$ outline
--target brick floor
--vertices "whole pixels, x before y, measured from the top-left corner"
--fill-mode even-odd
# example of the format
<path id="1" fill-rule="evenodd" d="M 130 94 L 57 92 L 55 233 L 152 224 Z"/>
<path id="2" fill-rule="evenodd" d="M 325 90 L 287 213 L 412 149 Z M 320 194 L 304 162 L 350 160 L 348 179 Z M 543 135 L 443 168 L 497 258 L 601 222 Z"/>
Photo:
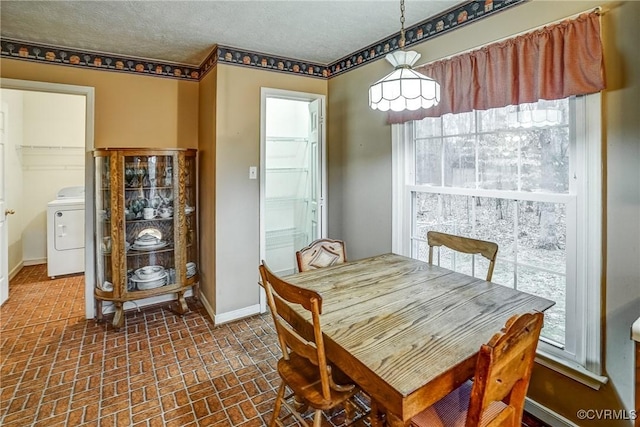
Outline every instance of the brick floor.
<path id="1" fill-rule="evenodd" d="M 84 275 L 64 276 L 51 281 L 46 275 L 46 265 L 24 267 L 10 283 L 10 298 L 0 309 L 0 425 L 7 427 L 46 426 L 265 426 L 270 418 L 279 381 L 275 365 L 280 352 L 269 316 L 258 316 L 215 327 L 200 304 L 189 299 L 191 313 L 178 317 L 165 306 L 156 306 L 127 312 L 125 327 L 116 333 L 108 324 L 84 319 Z M 339 411 L 324 420 L 327 427 L 344 419 Z M 544 426 L 528 418 L 525 427 Z"/>

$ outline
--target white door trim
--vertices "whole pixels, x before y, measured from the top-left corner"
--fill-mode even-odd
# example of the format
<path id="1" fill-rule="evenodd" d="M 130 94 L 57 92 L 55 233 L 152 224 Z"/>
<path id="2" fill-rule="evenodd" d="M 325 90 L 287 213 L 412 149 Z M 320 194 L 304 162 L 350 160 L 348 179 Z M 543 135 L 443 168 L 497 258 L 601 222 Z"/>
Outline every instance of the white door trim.
<path id="1" fill-rule="evenodd" d="M 85 315 L 87 319 L 93 318 L 95 310 L 94 293 L 95 262 L 94 255 L 94 163 L 93 159 L 94 141 L 94 125 L 95 89 L 92 87 L 33 81 L 0 78 L 0 88 L 66 94 L 81 95 L 86 97 L 85 127 Z"/>
<path id="2" fill-rule="evenodd" d="M 9 284 L 10 278 L 8 264 L 8 251 L 9 247 L 8 230 L 8 224 L 6 198 L 6 177 L 7 173 L 6 169 L 7 161 L 6 138 L 7 133 L 8 111 L 8 103 L 3 100 L 0 104 L 0 153 L 1 157 L 0 162 L 0 254 L 2 254 L 0 260 L 0 305 L 4 304 L 9 298 Z"/>
<path id="3" fill-rule="evenodd" d="M 319 138 L 320 150 L 320 163 L 321 167 L 319 172 L 321 176 L 320 181 L 320 198 L 323 202 L 320 207 L 320 235 L 325 238 L 328 228 L 327 166 L 325 121 L 326 113 L 326 96 L 319 94 L 261 87 L 261 94 L 260 117 L 260 145 L 259 196 L 260 200 L 259 207 L 259 232 L 260 236 L 259 243 L 260 247 L 258 264 L 265 258 L 266 248 L 265 217 L 265 190 L 266 172 L 264 167 L 266 150 L 266 98 L 279 98 L 311 102 L 319 99 L 321 104 L 320 109 L 320 134 Z M 260 289 L 259 299 L 260 311 L 263 314 L 266 310 L 266 297 L 264 290 Z"/>

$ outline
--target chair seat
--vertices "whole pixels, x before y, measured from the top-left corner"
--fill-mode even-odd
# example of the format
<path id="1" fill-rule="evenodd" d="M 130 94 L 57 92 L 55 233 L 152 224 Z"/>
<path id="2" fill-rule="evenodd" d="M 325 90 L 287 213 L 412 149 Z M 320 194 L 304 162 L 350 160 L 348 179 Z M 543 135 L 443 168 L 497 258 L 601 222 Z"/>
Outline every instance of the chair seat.
<path id="1" fill-rule="evenodd" d="M 330 409 L 340 404 L 349 399 L 358 391 L 355 386 L 349 387 L 347 391 L 340 391 L 332 390 L 330 400 L 323 398 L 321 381 L 318 368 L 306 359 L 292 352 L 288 361 L 282 358 L 278 361 L 277 368 L 282 379 L 297 396 L 302 398 L 308 402 L 312 407 L 324 410 Z"/>
<path id="2" fill-rule="evenodd" d="M 419 427 L 465 427 L 468 406 L 470 399 L 471 391 L 473 383 L 467 380 L 464 384 L 424 411 L 412 418 L 412 426 Z M 481 422 L 480 427 L 488 425 L 507 405 L 502 402 L 492 402 L 486 410 Z"/>

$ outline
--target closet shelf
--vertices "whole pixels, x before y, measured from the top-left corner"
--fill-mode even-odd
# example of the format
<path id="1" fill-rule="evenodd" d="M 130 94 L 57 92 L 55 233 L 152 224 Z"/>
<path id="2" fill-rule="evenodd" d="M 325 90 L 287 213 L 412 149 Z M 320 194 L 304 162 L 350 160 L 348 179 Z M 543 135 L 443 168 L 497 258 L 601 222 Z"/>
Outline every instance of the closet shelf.
<path id="1" fill-rule="evenodd" d="M 308 142 L 308 138 L 300 137 L 279 137 L 269 136 L 267 137 L 266 138 L 267 142 L 301 142 L 306 143 Z"/>
<path id="2" fill-rule="evenodd" d="M 19 145 L 15 148 L 23 150 L 84 150 L 85 148 L 86 147 L 74 146 L 45 146 L 23 145 Z"/>
<path id="3" fill-rule="evenodd" d="M 307 235 L 305 231 L 295 227 L 293 228 L 270 230 L 266 230 L 266 244 L 267 248 L 271 249 L 280 247 L 284 247 L 288 246 L 293 245 L 295 246 L 295 242 L 301 239 L 306 241 Z"/>
<path id="4" fill-rule="evenodd" d="M 270 198 L 265 198 L 266 204 L 270 207 L 285 206 L 289 206 L 293 204 L 300 203 L 306 204 L 309 203 L 310 199 L 305 197 L 274 197 Z"/>

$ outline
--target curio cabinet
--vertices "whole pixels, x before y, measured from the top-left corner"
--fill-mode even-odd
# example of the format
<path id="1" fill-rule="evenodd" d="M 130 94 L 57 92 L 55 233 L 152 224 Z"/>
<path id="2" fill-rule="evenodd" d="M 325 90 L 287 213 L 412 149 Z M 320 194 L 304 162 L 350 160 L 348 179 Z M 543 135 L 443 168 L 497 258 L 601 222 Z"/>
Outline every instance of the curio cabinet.
<path id="1" fill-rule="evenodd" d="M 96 176 L 95 226 L 96 234 L 96 281 L 95 285 L 96 317 L 100 322 L 109 304 L 113 305 L 114 315 L 112 323 L 116 330 L 124 326 L 126 302 L 170 294 L 176 296 L 171 309 L 181 315 L 188 311 L 184 293 L 191 288 L 198 297 L 198 247 L 196 169 L 197 150 L 188 149 L 99 149 L 94 152 Z"/>

